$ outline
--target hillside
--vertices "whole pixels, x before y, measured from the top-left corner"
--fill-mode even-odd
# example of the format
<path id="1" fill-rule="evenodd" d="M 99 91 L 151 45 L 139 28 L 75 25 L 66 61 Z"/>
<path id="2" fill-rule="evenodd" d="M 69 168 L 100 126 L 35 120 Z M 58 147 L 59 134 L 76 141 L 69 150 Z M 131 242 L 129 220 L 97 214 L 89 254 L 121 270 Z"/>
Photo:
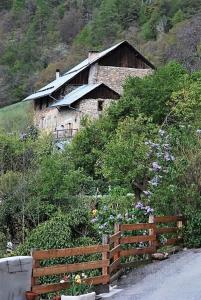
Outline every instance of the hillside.
<path id="1" fill-rule="evenodd" d="M 17 102 L 55 76 L 55 69 L 60 68 L 62 72 L 70 67 L 84 57 L 89 49 L 102 49 L 122 39 L 126 39 L 133 44 L 153 62 L 158 66 L 174 59 L 180 62 L 191 71 L 199 69 L 201 64 L 201 37 L 199 33 L 201 28 L 201 4 L 199 0 L 123 0 L 17 0 L 3 0 L 0 4 L 0 107 Z"/>

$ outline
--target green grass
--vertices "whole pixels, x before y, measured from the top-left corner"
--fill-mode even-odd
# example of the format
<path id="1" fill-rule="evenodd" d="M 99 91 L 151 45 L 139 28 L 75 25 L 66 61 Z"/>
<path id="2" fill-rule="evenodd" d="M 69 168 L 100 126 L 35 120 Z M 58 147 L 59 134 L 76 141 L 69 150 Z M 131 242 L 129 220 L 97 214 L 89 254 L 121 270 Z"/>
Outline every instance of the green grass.
<path id="1" fill-rule="evenodd" d="M 19 131 L 26 129 L 26 127 L 32 124 L 33 120 L 33 111 L 31 103 L 25 102 L 24 103 L 20 102 L 21 103 L 14 104 L 0 109 L 0 130 L 4 130 L 8 132 Z"/>

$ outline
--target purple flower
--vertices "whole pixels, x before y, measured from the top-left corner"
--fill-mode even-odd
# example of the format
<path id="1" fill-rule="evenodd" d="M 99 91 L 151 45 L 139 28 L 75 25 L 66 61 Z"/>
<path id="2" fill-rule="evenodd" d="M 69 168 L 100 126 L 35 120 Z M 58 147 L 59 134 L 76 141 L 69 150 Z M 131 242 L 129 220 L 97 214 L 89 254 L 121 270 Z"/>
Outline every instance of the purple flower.
<path id="1" fill-rule="evenodd" d="M 161 166 L 156 162 L 153 162 L 152 165 L 152 170 L 156 172 L 157 172 L 161 170 Z"/>
<path id="2" fill-rule="evenodd" d="M 149 214 L 153 214 L 154 210 L 154 209 L 149 206 L 146 206 L 145 209 L 145 215 Z"/>
<path id="3" fill-rule="evenodd" d="M 160 184 L 160 180 L 159 176 L 155 176 L 152 180 L 148 181 L 152 186 L 158 186 L 159 182 Z"/>
<path id="4" fill-rule="evenodd" d="M 170 155 L 167 151 L 164 156 L 164 159 L 167 161 L 174 161 L 175 159 L 176 158 L 172 155 Z"/>
<path id="5" fill-rule="evenodd" d="M 165 151 L 166 149 L 166 151 L 170 150 L 171 147 L 170 144 L 167 143 L 162 145 Z"/>
<path id="6" fill-rule="evenodd" d="M 144 194 L 149 197 L 150 196 L 153 194 L 149 191 L 143 191 Z M 138 203 L 140 203 L 139 201 Z"/>
<path id="7" fill-rule="evenodd" d="M 91 221 L 91 223 L 96 223 L 98 220 L 98 218 L 93 218 Z"/>
<path id="8" fill-rule="evenodd" d="M 152 148 L 154 149 L 159 147 L 159 144 L 151 142 L 149 144 L 151 147 Z"/>
<path id="9" fill-rule="evenodd" d="M 141 202 L 137 202 L 137 203 L 135 207 L 135 208 L 139 209 L 143 209 L 144 207 L 142 203 Z"/>

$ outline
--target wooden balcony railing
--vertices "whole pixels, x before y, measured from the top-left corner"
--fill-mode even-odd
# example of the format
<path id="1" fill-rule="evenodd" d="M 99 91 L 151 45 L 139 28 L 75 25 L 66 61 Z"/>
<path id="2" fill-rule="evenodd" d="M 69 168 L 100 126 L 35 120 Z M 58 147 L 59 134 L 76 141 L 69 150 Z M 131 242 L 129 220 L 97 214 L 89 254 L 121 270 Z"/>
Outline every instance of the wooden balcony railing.
<path id="1" fill-rule="evenodd" d="M 58 129 L 60 130 L 55 130 L 53 133 L 54 136 L 56 140 L 70 139 L 74 137 L 74 136 L 78 131 L 78 129 Z"/>

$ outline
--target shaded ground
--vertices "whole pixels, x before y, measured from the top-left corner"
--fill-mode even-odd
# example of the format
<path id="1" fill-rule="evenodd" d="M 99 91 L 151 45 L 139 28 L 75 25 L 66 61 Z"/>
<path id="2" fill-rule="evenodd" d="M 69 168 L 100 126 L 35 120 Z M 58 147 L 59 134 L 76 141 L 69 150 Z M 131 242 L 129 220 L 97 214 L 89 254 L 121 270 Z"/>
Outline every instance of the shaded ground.
<path id="1" fill-rule="evenodd" d="M 121 300 L 119 299 L 128 300 L 201 300 L 201 249 L 197 250 L 187 250 L 171 256 L 169 259 L 159 262 L 155 262 L 146 266 L 134 270 L 120 280 L 118 287 L 123 290 L 112 297 L 106 298 L 109 300 Z"/>

